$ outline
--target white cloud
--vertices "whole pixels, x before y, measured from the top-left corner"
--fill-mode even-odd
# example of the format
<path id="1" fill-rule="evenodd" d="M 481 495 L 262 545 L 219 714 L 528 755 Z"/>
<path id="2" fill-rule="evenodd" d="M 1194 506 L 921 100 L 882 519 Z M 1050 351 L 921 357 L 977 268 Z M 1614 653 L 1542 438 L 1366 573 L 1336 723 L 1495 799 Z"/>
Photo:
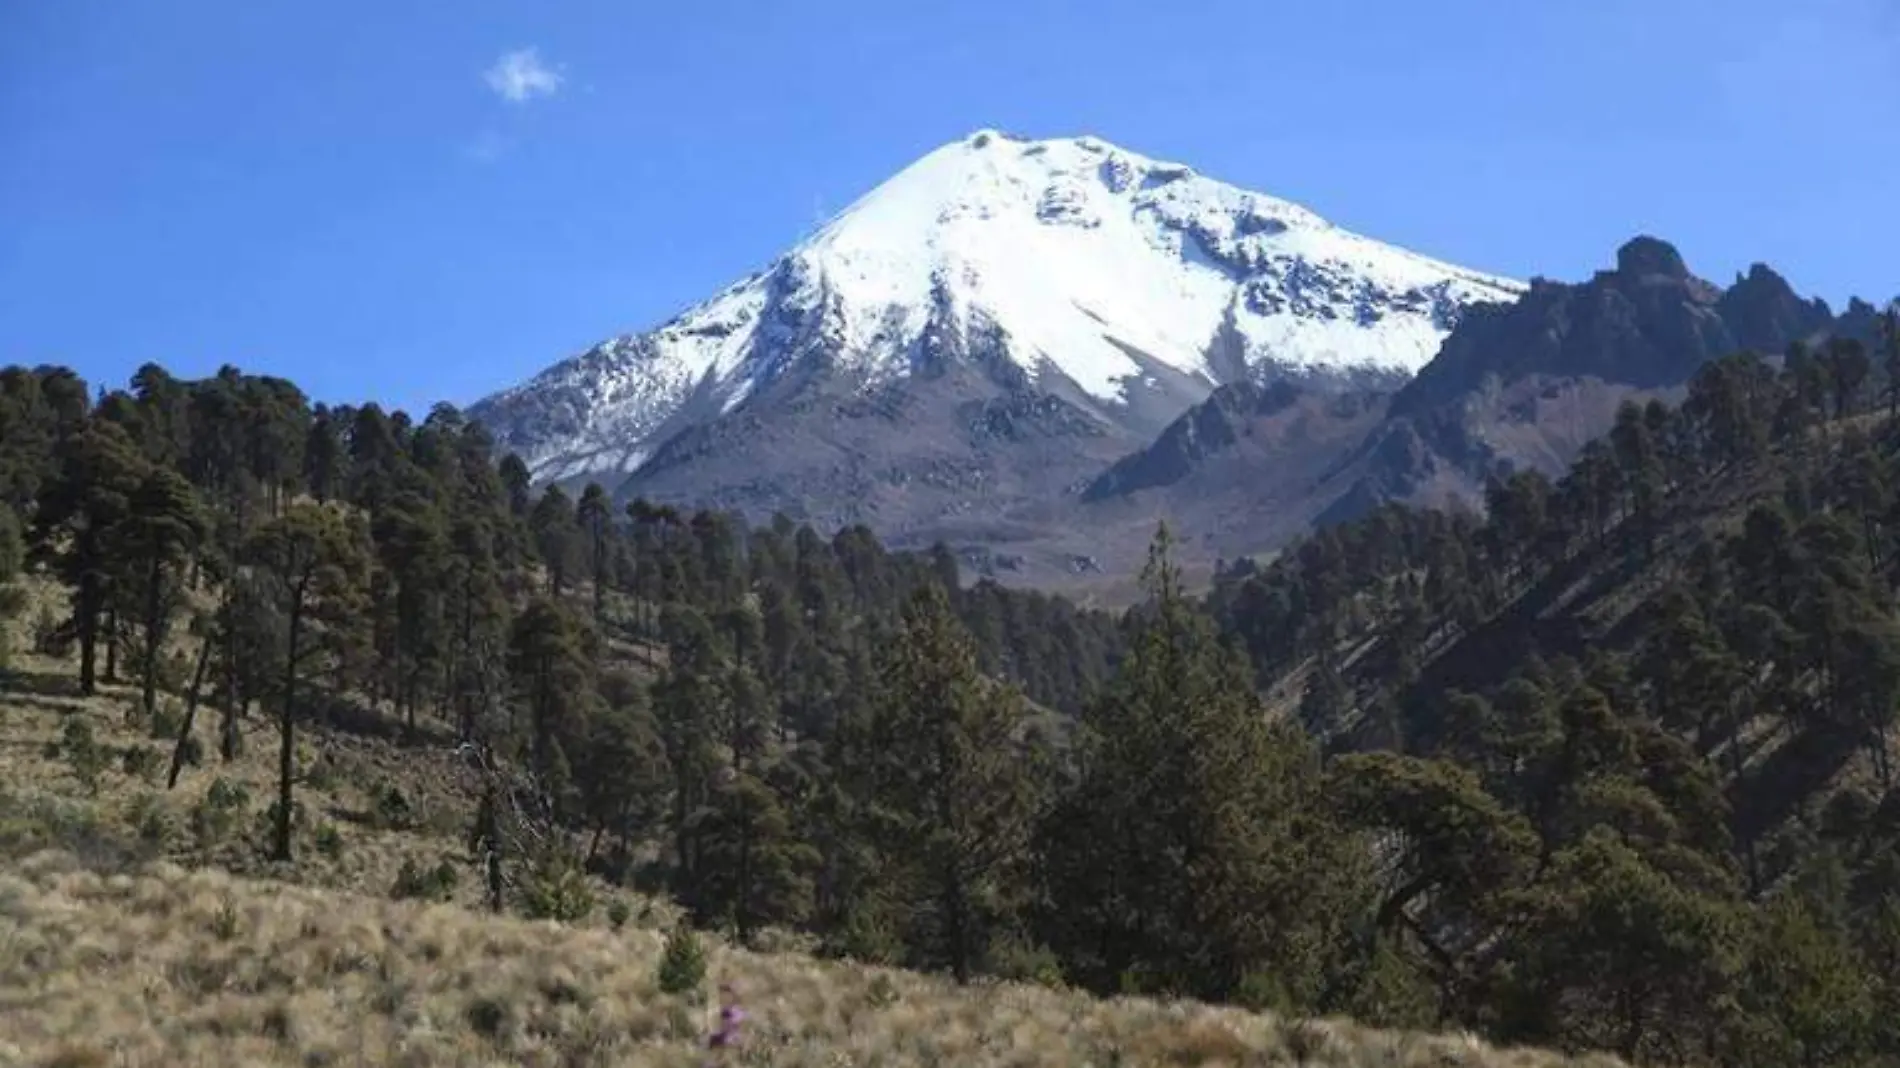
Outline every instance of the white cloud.
<path id="1" fill-rule="evenodd" d="M 505 53 L 483 76 L 491 88 L 504 99 L 516 103 L 522 103 L 536 96 L 551 96 L 560 90 L 564 80 L 562 75 L 542 61 L 536 49 L 528 48 Z"/>

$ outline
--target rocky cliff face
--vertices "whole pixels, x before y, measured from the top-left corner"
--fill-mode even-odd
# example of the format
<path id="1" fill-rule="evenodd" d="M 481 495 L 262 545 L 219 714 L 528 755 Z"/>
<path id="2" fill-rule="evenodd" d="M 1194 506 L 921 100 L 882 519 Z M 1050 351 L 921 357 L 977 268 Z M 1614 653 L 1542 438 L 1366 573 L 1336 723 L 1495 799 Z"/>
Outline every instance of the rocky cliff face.
<path id="1" fill-rule="evenodd" d="M 1621 402 L 1655 396 L 1673 399 L 1702 363 L 1746 348 L 1776 359 L 1793 342 L 1817 339 L 1842 327 L 1823 300 L 1802 298 L 1773 270 L 1759 263 L 1726 290 L 1692 274 L 1674 247 L 1653 237 L 1639 237 L 1619 248 L 1615 266 L 1578 285 L 1536 280 L 1517 304 L 1478 309 L 1455 329 L 1436 358 L 1394 397 L 1388 422 L 1359 450 L 1364 482 L 1351 492 L 1350 500 L 1473 498 L 1486 476 L 1515 467 L 1560 474 L 1586 442 L 1607 431 Z"/>

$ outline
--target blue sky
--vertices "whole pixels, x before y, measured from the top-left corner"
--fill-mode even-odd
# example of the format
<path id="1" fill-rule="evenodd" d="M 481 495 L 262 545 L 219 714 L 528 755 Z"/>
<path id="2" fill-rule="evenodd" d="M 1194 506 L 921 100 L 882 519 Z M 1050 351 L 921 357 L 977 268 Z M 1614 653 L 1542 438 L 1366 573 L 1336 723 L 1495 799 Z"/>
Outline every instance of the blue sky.
<path id="1" fill-rule="evenodd" d="M 983 126 L 1045 137 L 1085 132 L 1307 205 L 1349 228 L 1470 266 L 1526 277 L 1581 278 L 1638 230 L 1673 239 L 1698 272 L 1721 281 L 1760 259 L 1829 301 L 1900 294 L 1900 4 L 1890 0 L 1664 0 L 1367 2 L 1298 0 L 981 0 L 902 4 L 881 0 L 323 0 L 0 0 L 0 362 L 64 362 L 114 385 L 147 359 L 195 376 L 226 362 L 294 377 L 317 397 L 423 407 L 437 398 L 466 403 L 610 334 L 649 326 L 752 269 L 916 156 Z"/>

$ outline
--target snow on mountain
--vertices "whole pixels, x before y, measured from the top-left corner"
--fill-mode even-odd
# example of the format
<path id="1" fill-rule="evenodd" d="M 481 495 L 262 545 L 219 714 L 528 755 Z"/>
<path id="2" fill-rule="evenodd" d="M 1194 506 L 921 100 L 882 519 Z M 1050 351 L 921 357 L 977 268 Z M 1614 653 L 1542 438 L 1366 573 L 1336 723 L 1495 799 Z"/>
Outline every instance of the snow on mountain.
<path id="1" fill-rule="evenodd" d="M 1298 205 L 1214 181 L 1180 164 L 1157 161 L 1090 137 L 1027 141 L 986 130 L 928 154 L 865 196 L 770 265 L 650 332 L 611 339 L 472 409 L 543 478 L 634 471 L 677 430 L 734 411 L 794 359 L 822 358 L 871 387 L 909 374 L 927 330 L 994 327 L 1009 358 L 1038 386 L 1065 380 L 1111 409 L 1165 367 L 1205 390 L 1236 377 L 1274 373 L 1409 376 L 1429 360 L 1467 305 L 1516 299 L 1522 284 L 1436 261 L 1338 228 Z"/>

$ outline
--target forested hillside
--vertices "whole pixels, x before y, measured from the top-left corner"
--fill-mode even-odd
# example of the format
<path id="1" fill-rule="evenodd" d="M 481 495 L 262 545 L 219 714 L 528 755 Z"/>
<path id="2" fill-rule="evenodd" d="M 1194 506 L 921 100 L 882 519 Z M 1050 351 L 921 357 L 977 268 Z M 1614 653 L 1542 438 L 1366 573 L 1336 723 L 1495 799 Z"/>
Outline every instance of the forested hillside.
<path id="1" fill-rule="evenodd" d="M 1900 425 L 1900 337 L 1890 316 L 1880 353 L 1847 339 L 1815 352 L 1796 346 L 1775 366 L 1748 352 L 1703 365 L 1680 408 L 1629 405 L 1561 480 L 1526 473 L 1491 483 L 1484 517 L 1389 508 L 1309 538 L 1266 567 L 1230 567 L 1211 596 L 1212 609 L 1248 649 L 1260 685 L 1328 744 L 1329 795 L 1345 822 L 1386 842 L 1374 925 L 1407 976 L 1430 976 L 1432 1009 L 1495 1034 L 1594 1044 L 1660 1063 L 1900 1064 L 1900 795 L 1894 779 L 1896 708 L 1900 703 Z"/>
<path id="2" fill-rule="evenodd" d="M 1898 393 L 1872 389 L 1900 360 L 1846 341 L 1774 366 L 1746 353 L 1705 365 L 1681 409 L 1631 407 L 1562 481 L 1524 474 L 1492 486 L 1487 517 L 1387 509 L 1307 539 L 1267 566 L 1230 568 L 1205 602 L 1184 588 L 1164 530 L 1151 551 L 1141 605 L 1119 618 L 957 577 L 950 554 L 890 555 L 861 527 L 828 538 L 786 522 L 751 530 L 728 518 L 532 489 L 525 468 L 449 407 L 426 417 L 311 405 L 290 383 L 231 371 L 194 383 L 146 367 L 125 390 L 98 394 L 59 369 L 0 371 L 0 578 L 58 589 L 15 625 L 44 662 L 71 663 L 83 693 L 114 677 L 133 680 L 132 720 L 169 744 L 172 777 L 214 774 L 260 719 L 274 725 L 277 799 L 253 845 L 282 860 L 321 846 L 300 801 L 316 732 L 375 718 L 405 750 L 464 762 L 484 786 L 466 816 L 470 874 L 494 910 L 552 916 L 580 874 L 669 894 L 695 923 L 746 943 L 789 929 L 827 956 L 1132 994 L 1180 995 L 1390 1026 L 1472 1030 L 1507 1041 L 1613 1051 L 1650 1064 L 1900 1064 L 1900 796 L 1893 792 L 1891 730 L 1900 697 Z M 17 670 L 6 685 L 29 691 L 51 682 Z"/>

